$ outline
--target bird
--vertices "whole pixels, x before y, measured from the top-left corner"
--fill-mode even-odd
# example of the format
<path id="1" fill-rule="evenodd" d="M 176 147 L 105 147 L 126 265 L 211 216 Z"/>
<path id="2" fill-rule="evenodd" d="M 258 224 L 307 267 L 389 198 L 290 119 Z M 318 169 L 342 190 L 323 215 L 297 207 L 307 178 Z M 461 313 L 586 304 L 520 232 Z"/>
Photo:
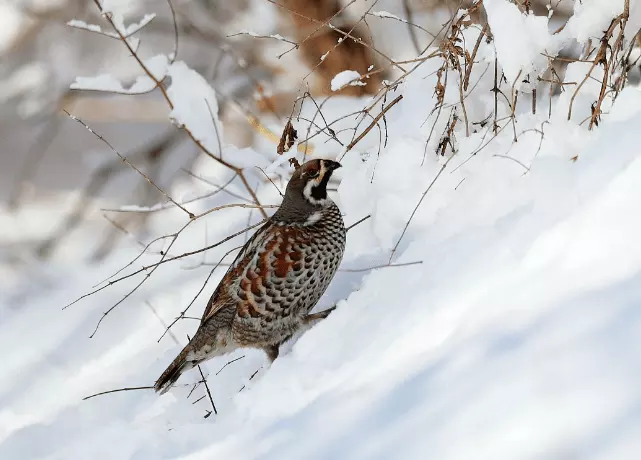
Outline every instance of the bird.
<path id="1" fill-rule="evenodd" d="M 183 373 L 214 357 L 223 355 L 240 348 L 255 348 L 264 350 L 271 364 L 278 356 L 280 346 L 298 332 L 304 331 L 329 315 L 336 306 L 314 314 L 310 313 L 330 284 L 342 259 L 346 241 L 346 230 L 340 209 L 327 194 L 327 185 L 334 171 L 341 166 L 338 162 L 326 159 L 315 159 L 306 162 L 295 170 L 287 185 L 283 199 L 278 209 L 253 235 L 241 249 L 216 288 L 203 313 L 198 329 L 189 342 L 156 381 L 154 387 L 157 393 L 162 394 L 168 391 Z"/>

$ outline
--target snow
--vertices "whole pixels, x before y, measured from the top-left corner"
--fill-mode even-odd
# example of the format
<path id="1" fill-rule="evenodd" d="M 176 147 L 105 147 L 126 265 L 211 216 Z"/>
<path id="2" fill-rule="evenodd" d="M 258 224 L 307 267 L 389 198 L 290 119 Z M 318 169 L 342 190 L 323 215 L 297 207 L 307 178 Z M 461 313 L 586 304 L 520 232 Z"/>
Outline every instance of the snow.
<path id="1" fill-rule="evenodd" d="M 164 205 L 162 203 L 158 203 L 152 206 L 128 205 L 124 205 L 117 208 L 117 211 L 128 212 L 151 212 L 163 209 Z"/>
<path id="2" fill-rule="evenodd" d="M 156 83 L 146 74 L 137 76 L 135 81 L 129 88 L 125 88 L 122 83 L 115 77 L 109 74 L 104 74 L 93 77 L 76 77 L 75 81 L 70 85 L 70 89 L 109 92 L 135 95 L 148 92 L 152 90 L 156 87 Z M 143 61 L 146 67 L 153 76 L 160 82 L 167 73 L 169 64 L 167 56 L 163 55 L 157 55 Z"/>
<path id="3" fill-rule="evenodd" d="M 623 13 L 625 0 L 592 0 L 583 2 L 575 2 L 574 7 L 574 13 L 563 32 L 568 36 L 575 38 L 580 42 L 601 37 L 610 25 L 612 19 Z M 626 26 L 626 36 L 630 37 L 634 36 L 641 26 L 641 4 L 633 0 L 630 3 L 630 17 Z"/>
<path id="4" fill-rule="evenodd" d="M 167 91 L 174 107 L 170 113 L 170 117 L 177 125 L 186 127 L 199 142 L 212 154 L 217 154 L 219 150 L 220 135 L 222 137 L 222 126 L 218 117 L 218 105 L 215 92 L 202 76 L 190 68 L 182 61 L 176 61 L 169 67 L 167 74 L 171 79 L 171 84 Z"/>
<path id="5" fill-rule="evenodd" d="M 291 43 L 291 41 L 286 39 L 286 38 L 279 34 L 271 34 L 267 35 L 259 34 L 255 32 L 244 29 L 240 31 L 236 34 L 231 35 L 231 36 L 240 35 L 245 35 L 250 36 L 256 38 L 272 38 L 280 41 L 289 42 Z"/>
<path id="6" fill-rule="evenodd" d="M 373 16 L 374 16 L 382 18 L 389 18 L 405 22 L 406 21 L 393 14 L 389 12 L 385 11 L 377 11 L 375 12 L 369 13 Z"/>
<path id="7" fill-rule="evenodd" d="M 354 86 L 365 86 L 367 83 L 360 81 L 361 75 L 357 71 L 351 70 L 346 70 L 341 72 L 334 76 L 331 82 L 331 91 L 337 91 L 344 87 L 349 85 Z"/>
<path id="8" fill-rule="evenodd" d="M 552 47 L 546 21 L 523 15 L 505 2 L 486 0 L 497 41 L 481 44 L 470 80 L 476 89 L 466 96 L 466 113 L 472 123 L 468 138 L 460 111 L 454 145 L 443 157 L 434 153 L 459 96 L 457 76 L 450 75 L 441 116 L 434 110 L 437 59 L 420 64 L 384 101 L 334 96 L 321 100 L 324 118 L 345 146 L 398 94 L 404 98 L 388 111 L 383 122 L 348 152 L 326 132 L 314 136 L 314 156 L 333 158 L 342 150 L 338 192 L 334 195 L 348 225 L 368 215 L 372 217 L 349 231 L 346 253 L 340 270 L 317 309 L 337 304 L 336 311 L 281 352 L 280 358 L 250 381 L 251 374 L 266 363 L 261 351 L 242 350 L 203 364 L 218 413 L 203 417 L 211 408 L 202 386 L 188 396 L 198 372 L 184 374 L 176 388 L 160 397 L 147 390 L 114 393 L 82 401 L 84 397 L 100 391 L 151 384 L 196 328 L 197 320 L 179 321 L 170 334 L 158 341 L 165 328 L 194 298 L 215 263 L 229 250 L 243 243 L 241 236 L 220 247 L 161 267 L 135 294 L 107 317 L 93 339 L 88 338 L 104 311 L 120 299 L 147 274 L 110 287 L 62 311 L 62 307 L 131 261 L 141 250 L 133 239 L 101 264 L 80 263 L 67 254 L 24 272 L 1 258 L 0 319 L 0 457 L 4 459 L 370 459 L 536 459 L 637 460 L 641 455 L 641 347 L 641 246 L 637 242 L 641 229 L 641 154 L 638 131 L 641 120 L 641 88 L 630 85 L 609 105 L 598 128 L 591 130 L 583 123 L 600 88 L 599 82 L 587 81 L 574 102 L 572 119 L 566 119 L 572 90 L 553 97 L 549 120 L 546 95 L 533 115 L 528 94 L 522 94 L 513 125 L 505 102 L 498 104 L 499 134 L 491 136 L 492 122 L 481 124 L 494 110 L 493 48 L 511 86 L 518 74 L 540 72 L 537 53 Z M 261 166 L 282 190 L 289 157 L 298 157 L 294 148 L 282 156 L 259 146 L 240 148 L 224 144 L 216 94 L 203 77 L 185 64 L 158 57 L 147 62 L 158 79 L 167 74 L 167 93 L 174 107 L 169 117 L 187 128 L 209 151 L 244 169 L 262 203 L 278 203 L 279 195 L 255 166 Z M 171 250 L 172 255 L 198 249 L 260 220 L 259 213 L 231 207 L 192 222 Z M 58 205 L 71 197 L 61 196 L 25 209 L 19 226 L 13 214 L 0 208 L 0 252 L 14 244 L 19 234 L 45 232 Z M 165 210 L 152 214 L 147 240 L 176 231 L 187 223 L 184 213 Z M 221 184 L 233 177 L 231 172 L 202 154 L 193 173 Z M 319 130 L 315 104 L 307 104 L 294 122 L 299 135 Z M 217 269 L 189 313 L 198 318 L 225 269 Z M 74 234 L 73 250 L 78 252 L 96 242 L 93 226 Z M 185 180 L 168 191 L 175 197 L 198 196 L 199 182 Z M 158 241 L 130 269 L 154 263 L 167 241 Z M 193 213 L 230 202 L 220 193 L 207 202 L 193 202 Z M 123 87 L 117 79 L 102 77 L 84 84 L 105 90 Z M 584 77 L 588 63 L 572 63 L 566 71 L 566 82 Z M 362 76 L 347 70 L 333 78 L 339 88 Z M 390 258 L 394 264 L 421 263 L 354 272 L 349 270 L 385 265 Z M 475 44 L 478 28 L 465 30 L 465 42 Z M 133 211 L 158 209 L 132 204 L 118 208 Z M 245 195 L 247 190 L 235 182 L 229 191 Z M 361 110 L 372 105 L 368 118 Z"/>
<path id="9" fill-rule="evenodd" d="M 102 34 L 109 36 L 113 38 L 118 38 L 117 34 L 113 32 L 107 32 L 103 31 L 100 25 L 93 24 L 89 24 L 80 20 L 74 19 L 67 22 L 68 26 L 97 33 Z"/>
<path id="10" fill-rule="evenodd" d="M 102 34 L 114 38 L 119 38 L 118 34 L 114 32 L 103 31 L 101 25 L 89 24 L 80 20 L 74 19 L 67 22 L 68 26 L 89 31 L 92 32 Z M 145 14 L 138 23 L 133 23 L 125 27 L 123 31 L 123 36 L 129 37 L 135 34 L 141 30 L 153 20 L 156 16 L 156 14 Z M 134 46 L 135 49 L 138 46 Z"/>
<path id="11" fill-rule="evenodd" d="M 528 15 L 521 13 L 517 5 L 506 0 L 486 0 L 484 4 L 488 15 L 488 20 L 490 27 L 493 32 L 496 45 L 496 54 L 501 63 L 506 79 L 512 85 L 523 79 L 531 72 L 538 74 L 545 70 L 548 64 L 548 58 L 544 55 L 555 55 L 561 47 L 560 40 L 548 33 L 548 18 L 543 16 L 536 16 L 532 13 Z"/>
<path id="12" fill-rule="evenodd" d="M 92 90 L 110 92 L 128 92 L 123 86 L 122 83 L 113 76 L 109 74 L 103 74 L 93 77 L 76 77 L 75 82 L 70 85 L 70 89 L 81 90 Z"/>

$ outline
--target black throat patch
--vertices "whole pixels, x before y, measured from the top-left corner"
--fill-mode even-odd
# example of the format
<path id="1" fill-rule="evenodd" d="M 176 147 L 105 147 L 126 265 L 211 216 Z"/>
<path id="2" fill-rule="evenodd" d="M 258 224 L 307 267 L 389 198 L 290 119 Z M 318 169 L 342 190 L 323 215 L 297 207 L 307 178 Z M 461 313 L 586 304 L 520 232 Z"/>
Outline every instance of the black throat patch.
<path id="1" fill-rule="evenodd" d="M 318 186 L 312 186 L 311 195 L 314 199 L 319 200 L 323 200 L 327 198 L 327 185 L 332 175 L 332 171 L 326 171 Z"/>

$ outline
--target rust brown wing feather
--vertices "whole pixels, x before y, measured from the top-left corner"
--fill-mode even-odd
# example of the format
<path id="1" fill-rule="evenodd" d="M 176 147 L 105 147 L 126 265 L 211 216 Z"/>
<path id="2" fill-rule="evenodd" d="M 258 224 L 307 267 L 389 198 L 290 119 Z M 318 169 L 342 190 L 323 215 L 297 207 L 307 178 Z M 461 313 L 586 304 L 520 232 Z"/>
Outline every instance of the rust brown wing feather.
<path id="1" fill-rule="evenodd" d="M 230 297 L 229 289 L 233 281 L 238 278 L 257 250 L 257 243 L 261 237 L 268 229 L 272 224 L 268 222 L 254 233 L 241 249 L 233 261 L 212 295 L 203 313 L 201 320 L 201 324 L 209 319 L 216 314 L 219 310 L 233 301 Z"/>

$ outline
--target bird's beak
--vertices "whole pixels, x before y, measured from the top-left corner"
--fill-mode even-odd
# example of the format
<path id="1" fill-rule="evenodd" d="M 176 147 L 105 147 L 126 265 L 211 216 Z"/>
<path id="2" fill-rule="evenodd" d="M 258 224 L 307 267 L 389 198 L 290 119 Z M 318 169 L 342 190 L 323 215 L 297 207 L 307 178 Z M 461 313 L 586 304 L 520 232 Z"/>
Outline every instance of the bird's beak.
<path id="1" fill-rule="evenodd" d="M 329 178 L 334 170 L 341 167 L 341 164 L 335 161 L 331 160 L 321 160 L 321 170 L 319 176 L 315 179 L 316 183 L 320 184 L 324 177 L 328 177 Z"/>
<path id="2" fill-rule="evenodd" d="M 326 167 L 330 170 L 334 170 L 339 168 L 343 166 L 339 163 L 335 161 L 330 160 L 326 160 Z"/>

